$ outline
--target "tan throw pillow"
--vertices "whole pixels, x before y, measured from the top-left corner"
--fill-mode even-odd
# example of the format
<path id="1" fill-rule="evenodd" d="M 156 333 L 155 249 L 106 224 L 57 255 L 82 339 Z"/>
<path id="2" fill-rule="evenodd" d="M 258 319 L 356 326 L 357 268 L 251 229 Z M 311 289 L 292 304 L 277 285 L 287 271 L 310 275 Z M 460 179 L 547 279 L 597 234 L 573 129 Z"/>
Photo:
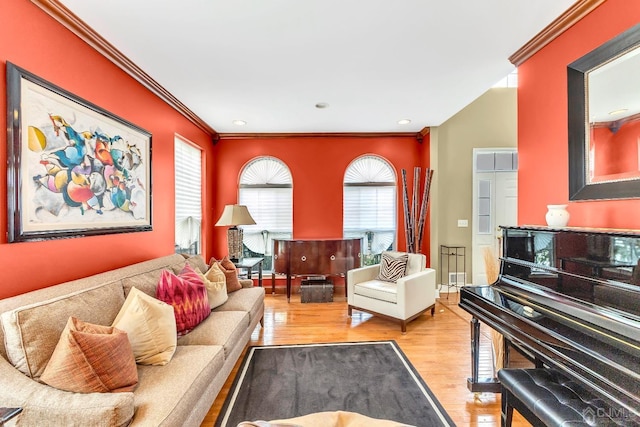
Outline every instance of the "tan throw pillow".
<path id="1" fill-rule="evenodd" d="M 237 271 L 235 266 L 231 260 L 226 255 L 220 262 L 219 260 L 219 265 L 224 274 L 226 279 L 227 294 L 243 288 L 239 281 Z"/>
<path id="2" fill-rule="evenodd" d="M 126 332 L 137 363 L 144 365 L 165 365 L 170 361 L 176 349 L 177 341 L 176 322 L 172 306 L 150 296 L 134 287 L 129 293 L 125 302 L 113 323 L 112 326 Z"/>
<path id="3" fill-rule="evenodd" d="M 228 297 L 226 285 L 226 280 L 225 276 L 217 262 L 214 262 L 207 272 L 203 274 L 204 283 L 207 290 L 210 308 L 213 309 L 223 304 L 227 301 Z"/>
<path id="4" fill-rule="evenodd" d="M 406 275 L 406 271 L 408 260 L 408 254 L 403 254 L 395 257 L 388 253 L 383 252 L 381 257 L 380 270 L 377 279 L 382 281 L 395 282 Z"/>
<path id="5" fill-rule="evenodd" d="M 70 317 L 57 345 L 41 377 L 41 381 L 55 388 L 67 391 L 80 393 L 103 392 L 120 392 L 133 391 L 139 381 L 134 357 L 129 341 L 125 332 L 109 326 L 95 325 Z"/>

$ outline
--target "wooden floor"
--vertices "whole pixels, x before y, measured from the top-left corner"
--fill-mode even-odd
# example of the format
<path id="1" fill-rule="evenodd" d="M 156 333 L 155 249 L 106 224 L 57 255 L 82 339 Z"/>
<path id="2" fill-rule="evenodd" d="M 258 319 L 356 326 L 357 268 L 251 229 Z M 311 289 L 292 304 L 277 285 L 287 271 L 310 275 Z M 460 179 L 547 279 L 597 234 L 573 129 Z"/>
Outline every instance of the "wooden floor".
<path id="1" fill-rule="evenodd" d="M 491 393 L 470 393 L 466 387 L 466 381 L 470 374 L 470 338 L 469 315 L 457 306 L 458 294 L 451 293 L 447 300 L 446 293 L 436 304 L 435 317 L 426 314 L 407 325 L 407 333 L 403 335 L 398 324 L 364 313 L 355 311 L 351 320 L 347 315 L 347 304 L 345 300 L 328 303 L 300 303 L 299 295 L 293 295 L 289 304 L 283 294 L 272 295 L 268 292 L 265 299 L 264 329 L 258 325 L 248 345 L 260 345 L 333 342 L 348 342 L 374 340 L 395 340 L 434 393 L 457 426 L 478 426 L 487 427 L 500 425 L 500 395 Z M 213 426 L 234 378 L 242 356 L 239 360 L 201 426 Z M 483 330 L 481 345 L 481 374 L 488 376 L 493 372 L 488 328 Z M 513 427 L 531 426 L 518 413 L 514 412 Z"/>

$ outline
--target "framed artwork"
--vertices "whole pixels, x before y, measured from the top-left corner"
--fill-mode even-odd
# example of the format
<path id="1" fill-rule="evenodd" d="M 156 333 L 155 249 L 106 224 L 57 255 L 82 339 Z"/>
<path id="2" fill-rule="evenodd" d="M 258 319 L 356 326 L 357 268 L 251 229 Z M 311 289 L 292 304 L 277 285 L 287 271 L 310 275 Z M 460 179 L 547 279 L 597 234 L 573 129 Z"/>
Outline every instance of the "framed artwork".
<path id="1" fill-rule="evenodd" d="M 15 242 L 152 230 L 151 155 L 151 134 L 144 130 L 54 85 L 7 61 L 7 78 L 8 178 L 8 242 Z"/>

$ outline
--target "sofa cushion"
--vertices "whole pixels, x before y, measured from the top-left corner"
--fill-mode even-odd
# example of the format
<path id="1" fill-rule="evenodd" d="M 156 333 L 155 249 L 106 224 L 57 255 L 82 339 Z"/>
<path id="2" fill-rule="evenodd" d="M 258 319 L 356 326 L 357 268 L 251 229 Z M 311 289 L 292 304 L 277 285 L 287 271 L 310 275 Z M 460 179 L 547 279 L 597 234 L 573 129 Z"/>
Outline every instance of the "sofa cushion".
<path id="1" fill-rule="evenodd" d="M 380 270 L 377 279 L 382 281 L 395 282 L 400 278 L 404 277 L 406 274 L 408 258 L 408 253 L 395 255 L 388 252 L 383 252 L 381 257 Z"/>
<path id="2" fill-rule="evenodd" d="M 124 297 L 120 280 L 85 289 L 51 299 L 31 304 L 2 313 L 1 318 L 2 326 L 5 337 L 5 347 L 9 361 L 19 370 L 26 375 L 35 379 L 40 377 L 56 346 L 69 318 L 74 316 L 82 320 L 96 324 L 108 325 L 112 323 L 124 301 Z"/>
<path id="3" fill-rule="evenodd" d="M 212 309 L 217 307 L 223 304 L 227 301 L 228 297 L 225 274 L 223 272 L 217 262 L 214 262 L 210 268 L 204 273 L 203 278 L 205 286 L 207 290 L 210 307 Z"/>
<path id="4" fill-rule="evenodd" d="M 236 292 L 231 293 L 226 303 L 214 309 L 214 312 L 221 311 L 241 311 L 249 313 L 250 322 L 253 322 L 256 316 L 262 317 L 264 309 L 264 288 L 260 287 L 251 287 L 249 288 L 244 288 Z"/>
<path id="5" fill-rule="evenodd" d="M 135 395 L 136 412 L 133 425 L 155 426 L 164 425 L 179 425 L 171 422 L 171 420 L 184 420 L 189 418 L 189 414 L 193 409 L 192 405 L 200 399 L 211 382 L 222 368 L 224 363 L 224 352 L 221 346 L 192 346 L 178 346 L 176 351 L 170 363 L 164 366 L 138 365 L 139 383 Z M 136 423 L 136 419 L 143 422 Z"/>
<path id="6" fill-rule="evenodd" d="M 156 291 L 157 298 L 173 306 L 178 336 L 184 335 L 189 332 L 210 315 L 210 309 L 207 292 L 201 277 L 195 271 L 190 265 L 185 265 L 182 271 L 177 275 L 168 270 L 164 270 L 161 275 Z"/>
<path id="7" fill-rule="evenodd" d="M 167 269 L 163 268 L 159 268 L 154 270 L 138 274 L 125 278 L 122 280 L 125 296 L 127 296 L 133 287 L 153 297 L 156 297 L 156 288 L 163 272 Z"/>
<path id="8" fill-rule="evenodd" d="M 354 285 L 354 294 L 392 303 L 397 303 L 397 284 L 386 281 L 374 280 L 364 282 Z"/>
<path id="9" fill-rule="evenodd" d="M 168 269 L 177 274 L 184 268 L 186 261 L 181 255 L 174 254 L 175 258 L 169 256 L 158 259 L 166 261 L 163 265 L 154 260 L 152 264 L 155 268 L 145 269 L 143 266 L 151 262 L 135 264 L 133 266 L 118 270 L 132 269 L 132 273 L 122 278 L 122 280 L 125 296 L 126 298 L 132 287 L 134 287 L 153 297 L 156 297 L 156 288 L 163 270 Z"/>
<path id="10" fill-rule="evenodd" d="M 194 256 L 189 256 L 186 260 L 186 264 L 188 264 L 194 268 L 194 270 L 198 270 L 202 272 L 203 272 L 207 271 L 208 267 L 203 258 L 199 255 L 192 255 Z"/>
<path id="11" fill-rule="evenodd" d="M 207 319 L 187 335 L 183 336 L 178 339 L 178 347 L 186 345 L 219 345 L 224 347 L 226 358 L 241 339 L 249 326 L 249 315 L 244 312 L 229 311 L 225 312 L 214 312 Z"/>
<path id="12" fill-rule="evenodd" d="M 40 379 L 44 383 L 61 390 L 80 393 L 105 392 L 120 392 L 133 391 L 138 381 L 135 359 L 126 332 L 107 326 L 96 325 L 70 317 L 57 345 Z"/>
<path id="13" fill-rule="evenodd" d="M 132 288 L 125 302 L 112 325 L 117 328 L 126 332 L 137 363 L 149 365 L 163 365 L 169 362 L 175 351 L 177 343 L 177 330 L 173 307 L 144 293 L 136 288 Z"/>

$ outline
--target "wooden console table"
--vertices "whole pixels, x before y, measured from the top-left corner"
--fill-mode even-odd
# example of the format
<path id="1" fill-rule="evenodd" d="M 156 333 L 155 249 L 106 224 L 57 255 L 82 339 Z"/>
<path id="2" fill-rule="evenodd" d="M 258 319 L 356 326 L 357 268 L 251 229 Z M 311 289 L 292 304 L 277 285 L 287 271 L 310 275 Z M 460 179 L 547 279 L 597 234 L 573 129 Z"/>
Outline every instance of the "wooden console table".
<path id="1" fill-rule="evenodd" d="M 352 238 L 350 239 L 274 239 L 274 273 L 286 274 L 287 298 L 289 303 L 291 294 L 291 276 L 309 276 L 313 275 L 334 276 L 340 276 L 345 278 L 345 297 L 347 295 L 346 272 L 361 266 L 361 238 Z"/>

